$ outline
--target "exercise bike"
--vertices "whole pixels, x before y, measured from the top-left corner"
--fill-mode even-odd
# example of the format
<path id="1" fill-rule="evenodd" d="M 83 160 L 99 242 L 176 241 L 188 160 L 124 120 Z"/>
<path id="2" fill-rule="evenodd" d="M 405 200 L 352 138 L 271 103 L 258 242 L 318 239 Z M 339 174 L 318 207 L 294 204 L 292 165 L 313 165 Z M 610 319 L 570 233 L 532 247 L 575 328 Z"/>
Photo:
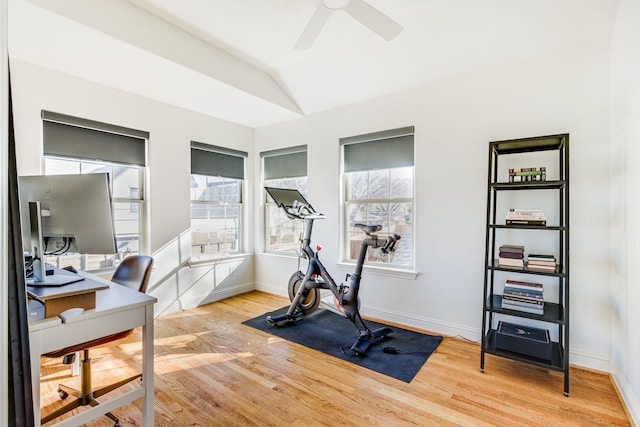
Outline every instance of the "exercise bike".
<path id="1" fill-rule="evenodd" d="M 319 255 L 321 248 L 317 247 L 315 251 L 310 247 L 313 224 L 315 220 L 325 218 L 324 214 L 318 213 L 314 209 L 297 190 L 265 187 L 267 192 L 278 206 L 282 208 L 289 219 L 301 219 L 305 222 L 301 245 L 301 251 L 298 261 L 298 271 L 291 276 L 288 285 L 288 293 L 291 303 L 286 313 L 278 316 L 268 316 L 266 320 L 272 325 L 283 326 L 293 323 L 314 311 L 321 306 L 349 319 L 357 328 L 359 336 L 350 348 L 356 355 L 362 356 L 372 344 L 377 343 L 393 331 L 388 326 L 373 330 L 366 325 L 359 312 L 360 301 L 358 297 L 363 268 L 368 248 L 380 249 L 382 254 L 387 256 L 395 251 L 395 246 L 401 236 L 393 234 L 384 239 L 378 238 L 375 233 L 382 229 L 381 225 L 354 224 L 354 226 L 368 235 L 361 242 L 354 273 L 346 275 L 345 282 L 351 280 L 349 284 L 336 284 L 320 260 Z M 300 271 L 300 257 L 308 259 L 306 274 Z M 330 290 L 329 300 L 322 298 L 321 290 Z"/>

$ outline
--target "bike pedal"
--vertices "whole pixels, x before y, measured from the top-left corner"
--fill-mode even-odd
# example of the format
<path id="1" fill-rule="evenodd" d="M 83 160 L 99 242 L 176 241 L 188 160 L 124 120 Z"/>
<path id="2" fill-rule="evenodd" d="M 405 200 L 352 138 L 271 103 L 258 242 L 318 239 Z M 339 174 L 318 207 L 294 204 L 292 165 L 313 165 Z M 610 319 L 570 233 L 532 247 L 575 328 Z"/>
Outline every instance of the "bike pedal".
<path id="1" fill-rule="evenodd" d="M 355 352 L 358 356 L 363 356 L 370 346 L 371 342 L 367 337 L 361 336 L 356 341 L 351 347 L 351 350 Z"/>

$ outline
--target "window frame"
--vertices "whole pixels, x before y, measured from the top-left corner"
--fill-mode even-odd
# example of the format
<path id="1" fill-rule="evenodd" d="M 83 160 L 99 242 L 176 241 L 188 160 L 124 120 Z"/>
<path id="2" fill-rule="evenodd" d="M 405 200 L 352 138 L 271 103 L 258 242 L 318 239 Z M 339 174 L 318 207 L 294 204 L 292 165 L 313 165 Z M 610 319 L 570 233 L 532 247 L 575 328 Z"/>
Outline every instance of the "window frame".
<path id="1" fill-rule="evenodd" d="M 237 182 L 238 190 L 238 201 L 206 200 L 194 200 L 192 186 L 189 194 L 190 206 L 190 259 L 218 259 L 223 257 L 243 254 L 246 249 L 246 243 L 247 226 L 245 218 L 246 178 L 246 161 L 249 153 L 241 151 L 199 142 L 191 140 L 191 165 L 190 182 L 193 183 L 199 177 L 206 179 L 211 178 L 215 180 L 221 179 L 224 186 L 225 180 Z M 219 249 L 221 243 L 229 243 L 225 240 L 221 242 L 210 242 L 211 230 L 208 226 L 207 235 L 202 244 L 194 238 L 193 208 L 198 205 L 213 207 L 219 207 L 236 206 L 238 211 L 238 222 L 236 239 L 237 243 L 235 250 L 225 251 L 193 253 L 194 246 L 200 246 L 204 249 L 217 244 Z M 225 210 L 224 222 L 227 219 Z M 206 218 L 205 222 L 213 218 Z"/>
<path id="2" fill-rule="evenodd" d="M 261 162 L 261 198 L 263 205 L 263 219 L 262 223 L 263 229 L 263 242 L 262 249 L 264 253 L 292 257 L 298 257 L 299 237 L 303 230 L 303 221 L 288 219 L 283 211 L 277 207 L 264 189 L 265 186 L 274 186 L 280 188 L 298 189 L 306 197 L 308 189 L 308 180 L 307 169 L 308 155 L 307 144 L 279 149 L 260 152 Z M 290 234 L 294 236 L 291 242 L 286 242 L 291 249 L 281 250 L 274 250 L 271 241 L 271 234 L 272 228 L 270 224 L 272 218 L 270 212 L 277 212 L 276 219 L 283 221 L 279 229 L 291 228 L 291 233 L 285 233 L 285 236 Z M 304 188 L 300 188 L 291 181 L 303 179 L 305 181 Z M 290 167 L 291 163 L 295 161 L 295 167 Z M 269 167 L 266 163 L 270 160 Z"/>
<path id="3" fill-rule="evenodd" d="M 87 165 L 96 164 L 109 168 L 110 183 L 112 196 L 112 206 L 116 227 L 118 222 L 115 218 L 118 210 L 116 206 L 123 203 L 138 206 L 137 233 L 116 233 L 116 237 L 126 235 L 137 235 L 138 244 L 137 253 L 143 254 L 148 252 L 148 204 L 145 196 L 147 185 L 147 157 L 149 138 L 148 132 L 116 125 L 44 110 L 41 110 L 43 151 L 42 156 L 42 170 L 45 175 L 52 174 L 47 165 L 48 160 L 58 160 L 76 163 L 79 173 L 88 173 L 83 171 Z M 114 190 L 115 180 L 113 173 L 113 167 L 137 168 L 137 175 L 139 198 L 135 199 L 118 197 Z M 94 272 L 112 271 L 123 257 L 119 251 L 112 258 L 111 265 L 89 270 L 88 257 L 109 257 L 110 255 L 78 254 L 81 269 Z M 62 256 L 48 256 L 49 261 L 54 261 L 58 266 L 62 266 L 61 261 Z"/>
<path id="4" fill-rule="evenodd" d="M 356 257 L 360 247 L 352 248 L 353 233 L 350 215 L 352 205 L 366 205 L 385 204 L 389 206 L 396 204 L 409 204 L 410 215 L 408 233 L 398 244 L 398 248 L 401 244 L 410 245 L 408 254 L 411 258 L 408 264 L 394 263 L 392 259 L 381 262 L 377 253 L 368 253 L 366 266 L 384 270 L 415 271 L 416 263 L 415 255 L 416 211 L 414 132 L 414 126 L 406 127 L 350 137 L 340 139 L 340 169 L 341 209 L 340 246 L 340 262 L 349 265 L 355 264 L 354 250 Z M 387 171 L 388 197 L 352 198 L 350 186 L 353 174 L 366 172 L 368 174 L 375 171 Z M 392 176 L 393 170 L 398 170 L 404 168 L 411 168 L 411 197 L 395 197 L 391 194 L 392 188 Z M 347 147 L 356 144 L 362 144 L 354 152 L 366 153 L 366 161 L 356 160 L 347 167 Z M 381 239 L 388 232 L 396 232 L 395 228 L 401 225 L 388 223 L 395 229 L 389 230 L 388 226 L 379 233 Z M 371 147 L 382 148 L 383 155 L 379 156 L 372 155 Z M 369 160 L 374 165 L 369 168 L 362 166 Z M 368 143 L 374 143 L 365 150 L 361 150 Z M 388 144 L 399 142 L 403 145 L 393 146 Z M 367 175 L 367 187 L 370 181 Z"/>

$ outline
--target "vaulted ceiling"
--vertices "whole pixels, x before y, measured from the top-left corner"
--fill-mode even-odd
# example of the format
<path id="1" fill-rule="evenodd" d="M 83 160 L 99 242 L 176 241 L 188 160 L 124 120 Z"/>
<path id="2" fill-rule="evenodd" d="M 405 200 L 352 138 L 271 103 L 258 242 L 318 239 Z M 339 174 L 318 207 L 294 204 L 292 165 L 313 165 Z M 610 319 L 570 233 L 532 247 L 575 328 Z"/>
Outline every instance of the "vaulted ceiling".
<path id="1" fill-rule="evenodd" d="M 404 27 L 398 36 L 389 41 L 383 39 L 343 9 L 325 10 L 326 22 L 311 47 L 305 50 L 294 49 L 297 41 L 323 0 L 9 0 L 9 51 L 11 57 L 180 107 L 251 127 L 260 127 L 416 87 L 453 75 L 471 73 L 475 70 L 521 60 L 535 59 L 566 51 L 608 46 L 617 8 L 617 0 L 365 0 L 371 6 Z M 329 6 L 349 2 L 345 0 L 324 0 Z"/>

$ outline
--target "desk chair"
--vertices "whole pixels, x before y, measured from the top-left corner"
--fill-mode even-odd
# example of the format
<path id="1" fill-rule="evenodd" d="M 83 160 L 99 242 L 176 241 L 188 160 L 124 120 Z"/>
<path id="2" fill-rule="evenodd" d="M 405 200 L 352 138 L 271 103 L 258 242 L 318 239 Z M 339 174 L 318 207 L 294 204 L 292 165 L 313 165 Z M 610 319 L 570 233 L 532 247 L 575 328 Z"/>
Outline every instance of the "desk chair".
<path id="1" fill-rule="evenodd" d="M 130 335 L 134 330 L 128 330 L 48 353 L 43 356 L 53 358 L 64 357 L 73 353 L 83 351 L 83 357 L 81 361 L 81 390 L 76 390 L 60 383 L 58 389 L 61 399 L 65 399 L 70 395 L 75 395 L 76 399 L 41 419 L 42 425 L 80 406 L 90 405 L 95 406 L 99 404 L 97 398 L 138 378 L 142 378 L 142 374 L 138 374 L 115 383 L 93 390 L 91 382 L 91 360 L 89 356 L 89 349 L 107 344 L 124 338 Z M 129 256 L 122 261 L 114 272 L 111 282 L 145 293 L 147 288 L 153 264 L 153 258 L 148 256 Z M 104 414 L 115 422 L 115 427 L 121 426 L 119 419 L 110 412 Z"/>

